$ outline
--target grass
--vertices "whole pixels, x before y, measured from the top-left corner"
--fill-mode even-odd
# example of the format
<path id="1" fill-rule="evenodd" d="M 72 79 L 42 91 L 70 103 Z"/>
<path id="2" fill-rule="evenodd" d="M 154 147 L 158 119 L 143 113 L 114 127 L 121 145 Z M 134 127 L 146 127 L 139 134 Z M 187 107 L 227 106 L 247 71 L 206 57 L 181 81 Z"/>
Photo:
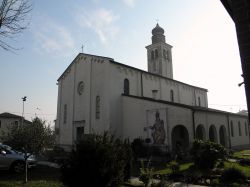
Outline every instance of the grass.
<path id="1" fill-rule="evenodd" d="M 250 159 L 250 150 L 241 150 L 243 151 L 238 151 L 233 153 L 233 156 L 239 158 L 246 158 Z M 244 154 L 248 154 L 249 155 L 244 155 Z"/>
<path id="2" fill-rule="evenodd" d="M 225 168 L 226 168 L 234 167 L 240 169 L 242 171 L 246 174 L 249 179 L 250 177 L 250 167 L 248 166 L 243 166 L 238 163 L 234 162 L 224 162 L 225 166 Z M 192 162 L 188 163 L 180 164 L 180 171 L 183 172 L 188 170 L 191 165 L 192 167 L 193 163 Z M 170 174 L 171 172 L 172 171 L 168 168 L 164 169 L 156 171 L 155 170 L 155 174 Z"/>
<path id="3" fill-rule="evenodd" d="M 193 165 L 192 161 L 191 163 L 186 163 L 180 164 L 180 172 L 184 172 L 185 171 L 192 165 Z M 156 174 L 170 174 L 172 172 L 171 169 L 167 168 L 165 169 L 159 170 L 154 173 Z"/>
<path id="4" fill-rule="evenodd" d="M 60 173 L 59 169 L 51 168 L 52 167 L 42 166 L 38 165 L 37 167 L 31 170 L 29 170 L 28 175 L 28 183 L 24 184 L 23 182 L 25 177 L 24 174 L 16 174 L 10 173 L 6 171 L 1 171 L 0 174 L 0 186 L 3 187 L 51 187 L 63 187 L 63 184 L 59 181 L 60 175 Z"/>
<path id="5" fill-rule="evenodd" d="M 224 162 L 225 166 L 225 168 L 229 168 L 234 167 L 241 170 L 241 171 L 245 173 L 248 178 L 250 178 L 250 167 L 248 166 L 243 166 L 237 163 L 231 162 Z"/>

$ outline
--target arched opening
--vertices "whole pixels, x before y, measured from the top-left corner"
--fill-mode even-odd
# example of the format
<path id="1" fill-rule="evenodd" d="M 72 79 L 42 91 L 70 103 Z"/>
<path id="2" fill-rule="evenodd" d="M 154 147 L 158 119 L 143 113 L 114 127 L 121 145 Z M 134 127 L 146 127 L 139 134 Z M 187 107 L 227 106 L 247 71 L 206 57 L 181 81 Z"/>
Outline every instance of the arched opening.
<path id="1" fill-rule="evenodd" d="M 170 51 L 167 51 L 167 59 L 170 60 Z"/>
<path id="2" fill-rule="evenodd" d="M 165 49 L 163 51 L 163 55 L 164 59 L 167 59 L 167 53 Z"/>
<path id="3" fill-rule="evenodd" d="M 124 94 L 129 95 L 129 81 L 130 80 L 126 79 L 124 81 Z"/>
<path id="4" fill-rule="evenodd" d="M 220 142 L 220 144 L 226 147 L 226 128 L 222 125 L 219 130 Z"/>
<path id="5" fill-rule="evenodd" d="M 189 147 L 189 134 L 187 128 L 182 125 L 179 125 L 175 126 L 172 130 L 171 136 L 172 144 L 172 150 L 175 152 L 182 151 L 186 151 Z"/>
<path id="6" fill-rule="evenodd" d="M 205 129 L 203 125 L 201 124 L 197 126 L 196 131 L 196 139 L 202 140 L 206 140 Z"/>
<path id="7" fill-rule="evenodd" d="M 201 100 L 199 96 L 198 99 L 198 106 L 201 106 Z"/>
<path id="8" fill-rule="evenodd" d="M 217 135 L 216 127 L 213 125 L 211 125 L 209 129 L 209 140 L 213 142 L 218 142 Z"/>
<path id="9" fill-rule="evenodd" d="M 154 60 L 154 51 L 151 51 L 151 59 Z"/>
<path id="10" fill-rule="evenodd" d="M 155 53 L 155 57 L 157 60 L 158 56 L 158 50 L 156 48 Z"/>

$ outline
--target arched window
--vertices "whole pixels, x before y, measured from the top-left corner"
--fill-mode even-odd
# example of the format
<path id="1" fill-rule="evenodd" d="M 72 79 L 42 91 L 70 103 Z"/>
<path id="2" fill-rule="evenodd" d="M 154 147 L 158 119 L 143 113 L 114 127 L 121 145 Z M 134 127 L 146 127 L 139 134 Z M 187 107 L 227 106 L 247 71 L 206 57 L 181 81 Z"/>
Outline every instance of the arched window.
<path id="1" fill-rule="evenodd" d="M 100 119 L 100 96 L 96 96 L 96 119 Z"/>
<path id="2" fill-rule="evenodd" d="M 240 121 L 238 121 L 238 125 L 239 135 L 240 137 L 242 135 L 241 130 L 241 126 Z"/>
<path id="3" fill-rule="evenodd" d="M 198 106 L 201 106 L 201 100 L 199 96 L 198 99 Z"/>
<path id="4" fill-rule="evenodd" d="M 170 99 L 173 103 L 174 101 L 174 91 L 172 90 L 170 90 Z"/>
<path id="5" fill-rule="evenodd" d="M 158 50 L 156 48 L 155 53 L 155 57 L 157 60 L 158 56 Z"/>
<path id="6" fill-rule="evenodd" d="M 231 132 L 231 136 L 234 137 L 234 130 L 233 125 L 233 121 L 230 121 Z"/>
<path id="7" fill-rule="evenodd" d="M 245 134 L 247 137 L 248 133 L 247 122 L 245 122 Z"/>
<path id="8" fill-rule="evenodd" d="M 67 104 L 64 104 L 64 112 L 63 123 L 66 124 L 67 122 Z"/>
<path id="9" fill-rule="evenodd" d="M 130 80 L 126 79 L 124 81 L 124 94 L 129 95 L 129 81 Z"/>
<path id="10" fill-rule="evenodd" d="M 154 58 L 154 51 L 151 51 L 151 60 L 155 59 Z"/>

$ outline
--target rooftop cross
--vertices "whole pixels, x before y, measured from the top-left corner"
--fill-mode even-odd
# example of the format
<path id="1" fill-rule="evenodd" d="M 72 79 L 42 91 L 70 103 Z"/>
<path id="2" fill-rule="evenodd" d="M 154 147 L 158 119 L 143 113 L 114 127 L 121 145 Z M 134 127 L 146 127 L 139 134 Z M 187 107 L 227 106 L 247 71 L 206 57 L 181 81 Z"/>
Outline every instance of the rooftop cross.
<path id="1" fill-rule="evenodd" d="M 84 46 L 84 45 L 81 46 L 82 52 L 83 54 Z"/>

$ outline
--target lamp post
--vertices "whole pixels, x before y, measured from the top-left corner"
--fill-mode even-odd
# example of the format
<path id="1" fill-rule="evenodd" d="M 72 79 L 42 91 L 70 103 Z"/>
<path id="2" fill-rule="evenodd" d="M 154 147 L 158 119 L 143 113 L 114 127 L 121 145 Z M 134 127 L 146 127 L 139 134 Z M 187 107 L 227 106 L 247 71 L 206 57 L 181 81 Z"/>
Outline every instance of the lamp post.
<path id="1" fill-rule="evenodd" d="M 27 97 L 28 96 L 23 96 L 25 97 L 22 97 L 23 104 L 22 115 L 22 124 L 23 126 L 24 113 L 24 102 L 26 101 Z"/>
<path id="2" fill-rule="evenodd" d="M 24 149 L 25 151 L 25 183 L 27 183 L 27 172 L 28 166 L 27 162 L 28 156 L 27 158 L 27 153 L 26 149 Z M 22 118 L 22 124 L 21 124 L 23 128 L 24 113 L 24 102 L 26 101 L 27 97 L 28 96 L 24 96 L 22 99 L 23 103 Z"/>

